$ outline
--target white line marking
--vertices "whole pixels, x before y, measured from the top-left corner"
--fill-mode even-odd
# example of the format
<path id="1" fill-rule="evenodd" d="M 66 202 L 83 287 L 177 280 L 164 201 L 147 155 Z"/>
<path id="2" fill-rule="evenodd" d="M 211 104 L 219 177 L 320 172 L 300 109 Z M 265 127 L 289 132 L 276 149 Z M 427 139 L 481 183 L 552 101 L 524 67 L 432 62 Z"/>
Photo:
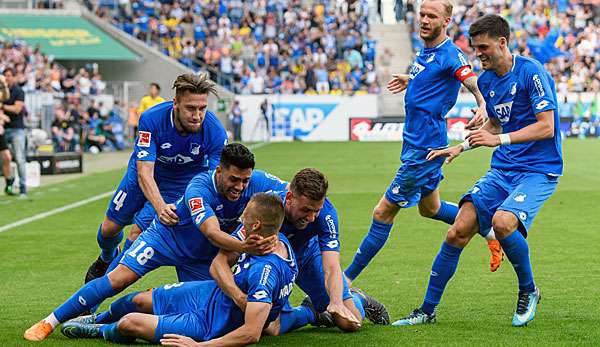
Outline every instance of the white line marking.
<path id="1" fill-rule="evenodd" d="M 114 191 L 109 191 L 100 194 L 96 196 L 92 197 L 67 205 L 42 213 L 29 217 L 23 219 L 6 225 L 0 226 L 0 233 L 22 225 L 48 217 L 71 209 L 76 208 L 81 206 L 101 199 L 114 194 Z M 260 148 L 269 144 L 269 142 L 263 142 L 248 146 L 249 149 L 255 149 Z M 51 188 L 48 190 L 52 192 L 60 190 L 57 188 Z"/>
<path id="2" fill-rule="evenodd" d="M 114 191 L 110 191 L 74 203 L 57 208 L 52 210 L 29 217 L 23 219 L 0 227 L 0 233 L 19 226 L 35 221 L 69 210 L 101 199 L 114 194 Z"/>

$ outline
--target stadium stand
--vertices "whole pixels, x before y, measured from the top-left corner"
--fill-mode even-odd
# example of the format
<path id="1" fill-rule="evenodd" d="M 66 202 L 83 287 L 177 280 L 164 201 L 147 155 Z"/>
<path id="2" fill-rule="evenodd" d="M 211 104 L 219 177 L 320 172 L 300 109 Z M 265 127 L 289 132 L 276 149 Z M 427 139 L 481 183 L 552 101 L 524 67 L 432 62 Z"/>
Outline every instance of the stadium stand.
<path id="1" fill-rule="evenodd" d="M 344 2 L 322 1 L 306 2 L 297 0 L 275 1 L 246 1 L 234 0 L 221 2 L 149 1 L 86 1 L 87 6 L 113 25 L 194 69 L 206 69 L 217 75 L 219 82 L 238 94 L 329 94 L 333 95 L 379 93 L 380 89 L 375 70 L 375 57 L 376 41 L 369 35 L 368 8 L 366 1 L 357 1 L 355 6 L 346 6 Z"/>
<path id="2" fill-rule="evenodd" d="M 500 14 L 508 20 L 512 30 L 511 49 L 521 55 L 533 57 L 542 62 L 555 79 L 558 93 L 577 92 L 600 92 L 600 6 L 594 5 L 592 1 L 518 1 L 490 0 L 476 1 L 468 0 L 459 2 L 454 11 L 453 21 L 449 30 L 449 35 L 460 48 L 468 54 L 475 71 L 481 71 L 480 64 L 469 45 L 468 38 L 468 29 L 477 17 L 489 13 Z M 414 53 L 422 48 L 422 42 L 418 37 L 417 14 L 413 11 L 419 7 L 410 5 L 407 12 L 407 20 L 410 26 Z"/>

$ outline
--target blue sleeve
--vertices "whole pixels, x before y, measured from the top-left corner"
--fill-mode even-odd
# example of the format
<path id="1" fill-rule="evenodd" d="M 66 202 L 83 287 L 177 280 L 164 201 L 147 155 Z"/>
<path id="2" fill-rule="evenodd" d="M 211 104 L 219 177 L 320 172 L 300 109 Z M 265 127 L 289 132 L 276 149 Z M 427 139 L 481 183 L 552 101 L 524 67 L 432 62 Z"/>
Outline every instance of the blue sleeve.
<path id="1" fill-rule="evenodd" d="M 238 240 L 242 242 L 244 242 L 244 241 L 246 237 L 246 232 L 244 227 L 243 224 L 240 224 L 235 230 L 235 231 L 230 234 L 233 237 Z"/>
<path id="2" fill-rule="evenodd" d="M 554 100 L 554 93 L 549 81 L 546 71 L 538 64 L 530 63 L 525 66 L 525 87 L 529 95 L 529 98 L 533 109 L 533 113 L 537 114 L 545 111 L 557 109 Z"/>
<path id="3" fill-rule="evenodd" d="M 187 207 L 193 222 L 199 230 L 204 221 L 215 214 L 210 205 L 211 193 L 204 189 L 196 186 L 192 184 L 189 184 L 186 190 L 184 197 L 185 203 Z"/>
<path id="4" fill-rule="evenodd" d="M 276 176 L 269 173 L 258 170 L 256 170 L 257 174 L 260 178 L 260 185 L 259 192 L 280 191 L 286 190 L 287 186 L 288 186 L 288 182 L 282 180 Z"/>
<path id="5" fill-rule="evenodd" d="M 445 63 L 445 67 L 449 72 L 452 77 L 455 77 L 456 72 L 461 68 L 465 66 L 470 66 L 465 56 L 460 49 L 452 47 L 454 48 L 448 51 L 449 54 L 444 56 Z"/>
<path id="6" fill-rule="evenodd" d="M 228 142 L 227 134 L 217 119 L 215 118 L 216 124 L 210 124 L 216 129 L 213 129 L 214 133 L 210 141 L 210 145 L 208 151 L 208 159 L 209 169 L 212 170 L 216 169 L 217 165 L 219 164 L 220 160 L 221 153 L 223 148 Z"/>
<path id="7" fill-rule="evenodd" d="M 339 229 L 338 218 L 336 210 L 328 199 L 326 199 L 325 204 L 319 215 L 317 222 L 318 222 L 320 232 L 318 236 L 319 240 L 319 246 L 321 251 L 334 251 L 339 252 L 340 248 L 339 235 Z"/>
<path id="8" fill-rule="evenodd" d="M 134 149 L 135 156 L 137 161 L 146 161 L 155 162 L 157 153 L 157 137 L 158 133 L 150 120 L 151 117 L 149 113 L 146 113 L 141 116 L 138 126 L 138 136 L 135 142 Z"/>
<path id="9" fill-rule="evenodd" d="M 247 292 L 247 301 L 250 302 L 273 303 L 274 297 L 277 293 L 277 270 L 271 263 L 257 261 L 249 268 L 248 280 L 249 286 Z"/>

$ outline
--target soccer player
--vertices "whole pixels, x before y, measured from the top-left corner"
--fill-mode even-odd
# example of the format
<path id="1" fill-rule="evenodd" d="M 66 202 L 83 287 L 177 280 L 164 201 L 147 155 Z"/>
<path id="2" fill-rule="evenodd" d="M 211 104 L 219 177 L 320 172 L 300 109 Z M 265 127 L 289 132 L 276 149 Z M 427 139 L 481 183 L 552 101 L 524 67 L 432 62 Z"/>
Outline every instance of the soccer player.
<path id="1" fill-rule="evenodd" d="M 443 178 L 442 169 L 443 159 L 427 161 L 426 157 L 430 150 L 447 147 L 448 143 L 445 115 L 455 104 L 461 83 L 473 94 L 479 106 L 466 128 L 475 128 L 481 125 L 485 117 L 485 102 L 477 86 L 477 77 L 472 71 L 464 55 L 446 35 L 446 29 L 451 20 L 452 6 L 448 0 L 427 0 L 422 3 L 420 10 L 420 35 L 426 46 L 419 52 L 410 69 L 409 75 L 396 75 L 388 84 L 388 90 L 394 93 L 398 93 L 406 89 L 405 100 L 406 119 L 404 128 L 401 158 L 402 163 L 389 187 L 374 209 L 372 223 L 368 232 L 358 249 L 352 262 L 345 271 L 345 275 L 349 281 L 354 281 L 384 245 L 389 236 L 395 217 L 401 209 L 411 207 L 418 204 L 419 212 L 422 216 L 452 224 L 458 211 L 458 205 L 441 200 L 438 187 Z M 503 260 L 500 247 L 491 232 L 488 237 L 488 246 L 492 252 L 491 263 L 491 270 L 495 271 Z"/>
<path id="2" fill-rule="evenodd" d="M 365 294 L 358 290 L 349 290 L 347 283 L 343 280 L 339 257 L 340 242 L 337 212 L 330 200 L 326 198 L 328 183 L 324 175 L 316 169 L 306 168 L 297 173 L 290 184 L 289 190 L 276 192 L 284 200 L 285 218 L 281 231 L 290 241 L 298 262 L 299 272 L 296 283 L 308 296 L 312 305 L 307 299 L 302 306 L 294 308 L 287 304 L 280 316 L 266 332 L 272 335 L 279 335 L 309 324 L 319 324 L 320 314 L 325 311 L 329 312 L 333 318 L 333 323 L 346 332 L 360 330 L 362 318 L 366 316 L 372 321 L 378 324 L 389 324 L 389 316 L 384 306 Z M 211 265 L 211 273 L 219 285 L 240 307 L 244 306 L 246 293 L 234 283 L 231 272 L 226 261 L 228 252 L 221 250 Z"/>
<path id="3" fill-rule="evenodd" d="M 483 232 L 492 227 L 518 278 L 518 296 L 517 307 L 512 320 L 512 326 L 526 326 L 534 317 L 541 294 L 534 281 L 529 255 L 529 248 L 525 238 L 535 217 L 543 204 L 555 190 L 563 170 L 563 165 L 556 93 L 552 78 L 538 61 L 512 54 L 508 48 L 510 32 L 508 21 L 497 15 L 486 15 L 474 22 L 469 29 L 471 44 L 486 71 L 480 75 L 478 84 L 486 100 L 487 112 L 490 117 L 481 129 L 471 132 L 462 144 L 446 149 L 432 151 L 428 156 L 429 160 L 446 157 L 448 162 L 472 147 L 496 147 L 491 160 L 491 169 L 460 199 L 460 210 L 455 222 L 450 228 L 438 254 L 434 260 L 427 290 L 422 306 L 394 325 L 410 325 L 436 322 L 435 308 L 439 303 L 445 287 L 456 270 L 461 252 L 475 234 Z"/>
<path id="4" fill-rule="evenodd" d="M 162 224 L 173 226 L 179 221 L 173 203 L 183 194 L 189 181 L 198 173 L 216 168 L 221 151 L 227 140 L 227 135 L 222 125 L 213 113 L 207 110 L 209 92 L 215 93 L 215 84 L 205 75 L 184 74 L 177 77 L 173 85 L 175 96 L 173 102 L 163 102 L 145 111 L 140 120 L 138 136 L 129 162 L 127 171 L 109 205 L 104 220 L 98 229 L 97 238 L 101 253 L 97 260 L 89 267 L 85 277 L 86 283 L 105 274 L 110 262 L 118 255 L 118 246 L 123 237 L 123 227 L 132 223 L 136 214 L 143 208 L 147 211 L 141 213 L 144 218 L 137 217 L 124 246 L 125 251 L 141 231 L 148 227 L 156 212 Z M 144 207 L 146 201 L 150 202 Z"/>
<path id="5" fill-rule="evenodd" d="M 130 343 L 139 338 L 155 343 L 182 340 L 183 337 L 168 334 L 175 334 L 187 335 L 198 341 L 210 341 L 215 344 L 240 346 L 258 342 L 264 327 L 276 318 L 291 293 L 297 272 L 297 266 L 291 246 L 281 233 L 272 253 L 262 256 L 252 256 L 244 253 L 237 261 L 235 283 L 248 293 L 247 304 L 242 311 L 213 281 L 183 282 L 168 285 L 149 291 L 132 293 L 114 302 L 109 310 L 94 318 L 90 316 L 65 323 L 61 330 L 66 336 L 73 338 L 84 338 L 97 337 L 113 342 Z M 243 225 L 236 231 L 249 236 L 257 234 L 263 237 L 276 236 L 283 220 L 283 206 L 280 198 L 272 194 L 260 193 L 253 196 L 242 215 Z M 228 259 L 231 265 L 236 264 L 236 258 Z M 189 346 L 197 345 L 193 340 L 187 340 Z M 85 324 L 87 320 L 95 324 Z"/>
<path id="6" fill-rule="evenodd" d="M 161 266 L 176 266 L 179 281 L 206 280 L 211 279 L 209 270 L 211 263 L 219 248 L 243 253 L 262 254 L 270 253 L 277 238 L 268 238 L 250 237 L 242 242 L 233 238 L 229 234 L 233 231 L 241 214 L 252 196 L 257 193 L 285 189 L 288 184 L 274 176 L 258 170 L 254 170 L 254 155 L 242 144 L 229 144 L 223 149 L 220 163 L 215 171 L 202 172 L 191 180 L 185 193 L 175 204 L 179 222 L 176 226 L 163 225 L 157 217 L 149 228 L 145 230 L 131 246 L 116 268 L 107 274 L 87 283 L 48 316 L 27 330 L 24 335 L 27 340 L 41 340 L 47 337 L 58 324 L 77 316 L 125 289 L 147 273 Z"/>

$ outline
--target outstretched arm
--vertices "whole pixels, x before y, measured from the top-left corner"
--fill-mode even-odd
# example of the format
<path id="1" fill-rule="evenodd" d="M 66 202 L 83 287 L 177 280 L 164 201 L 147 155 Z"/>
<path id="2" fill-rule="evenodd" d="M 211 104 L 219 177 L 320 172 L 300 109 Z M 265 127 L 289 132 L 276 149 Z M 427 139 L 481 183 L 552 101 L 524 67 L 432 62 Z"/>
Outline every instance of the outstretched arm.
<path id="1" fill-rule="evenodd" d="M 486 105 L 485 101 L 477 85 L 477 77 L 473 75 L 462 81 L 462 84 L 468 89 L 470 93 L 474 96 L 478 106 L 477 109 L 471 109 L 474 114 L 473 118 L 468 122 L 465 128 L 470 130 L 478 128 L 484 124 L 487 118 Z"/>
<path id="2" fill-rule="evenodd" d="M 232 299 L 235 303 L 242 311 L 246 311 L 247 299 L 247 295 L 239 288 L 235 282 L 233 273 L 231 267 L 235 264 L 236 260 L 239 256 L 240 253 L 223 250 L 221 250 L 214 259 L 210 268 L 210 273 L 213 278 L 219 287 L 228 297 Z"/>

